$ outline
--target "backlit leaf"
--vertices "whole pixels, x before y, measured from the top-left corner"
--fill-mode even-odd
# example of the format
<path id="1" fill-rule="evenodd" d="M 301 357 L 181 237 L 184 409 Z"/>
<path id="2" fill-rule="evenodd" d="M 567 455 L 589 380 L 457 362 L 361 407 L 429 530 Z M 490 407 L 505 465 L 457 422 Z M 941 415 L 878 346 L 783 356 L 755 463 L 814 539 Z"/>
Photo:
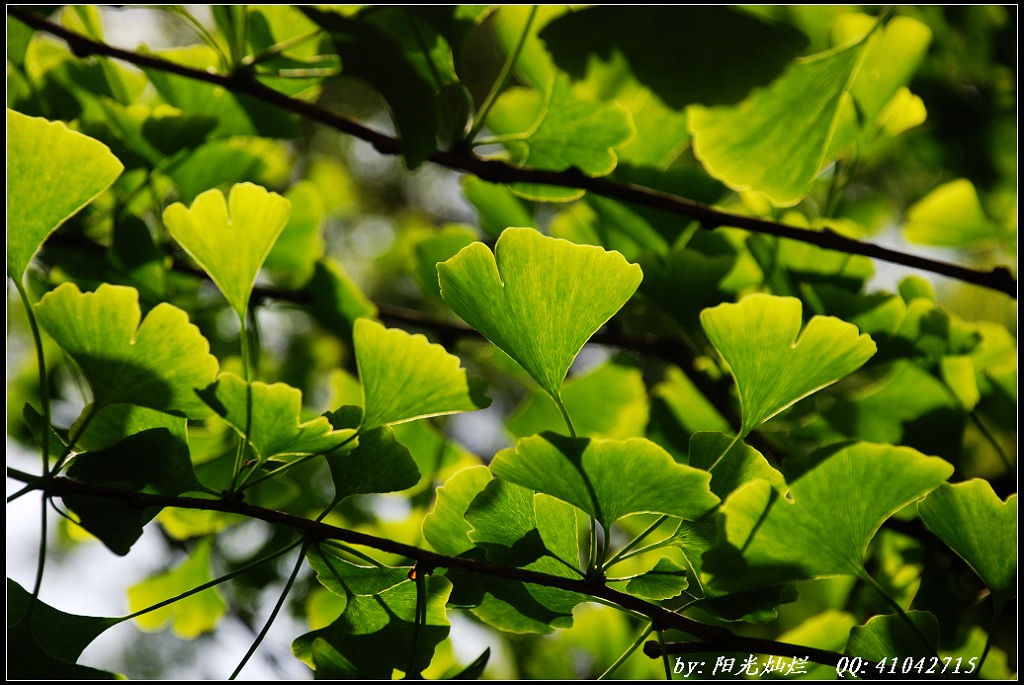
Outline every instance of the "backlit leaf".
<path id="1" fill-rule="evenodd" d="M 194 391 L 209 385 L 217 374 L 218 362 L 209 352 L 209 344 L 195 325 L 190 324 L 186 312 L 166 303 L 157 304 L 142 321 L 137 292 L 131 288 L 103 284 L 93 293 L 82 293 L 73 283 L 65 283 L 43 297 L 35 306 L 40 323 L 81 368 L 92 389 L 96 408 L 111 404 L 126 403 L 196 418 L 207 417 L 211 413 Z"/>
<path id="2" fill-rule="evenodd" d="M 771 466 L 760 452 L 741 441 L 731 439 L 723 433 L 699 432 L 691 437 L 689 445 L 689 465 L 712 472 L 711 489 L 718 497 L 723 498 L 744 483 L 757 479 L 767 480 L 779 494 L 785 494 L 787 488 L 782 474 Z"/>
<path id="3" fill-rule="evenodd" d="M 358 445 L 349 452 L 328 455 L 327 460 L 335 487 L 335 497 L 339 499 L 358 494 L 394 492 L 412 487 L 420 481 L 420 472 L 408 449 L 397 440 L 391 427 L 383 426 L 360 432 Z"/>
<path id="4" fill-rule="evenodd" d="M 8 108 L 7 116 L 7 274 L 20 282 L 30 261 L 51 232 L 92 201 L 120 175 L 123 165 L 103 143 L 69 129 L 64 123 L 26 116 Z"/>
<path id="5" fill-rule="evenodd" d="M 450 260 L 438 265 L 442 296 L 455 312 L 525 368 L 552 398 L 558 398 L 559 389 L 569 367 L 584 344 L 633 294 L 642 277 L 639 267 L 630 264 L 620 255 L 597 247 L 575 245 L 563 240 L 548 238 L 531 229 L 513 228 L 503 232 L 496 245 L 494 254 L 481 243 L 471 244 Z"/>
<path id="6" fill-rule="evenodd" d="M 247 384 L 243 379 L 232 373 L 221 373 L 215 384 L 200 393 L 204 400 L 241 435 L 246 435 L 261 460 L 273 459 L 284 460 L 288 457 L 329 452 L 352 440 L 355 433 L 354 429 L 334 430 L 328 419 L 323 416 L 301 423 L 302 392 L 284 383 L 269 384 L 258 381 Z"/>
<path id="7" fill-rule="evenodd" d="M 801 300 L 757 294 L 746 298 L 737 304 L 724 304 L 702 311 L 701 321 L 709 337 L 730 367 L 739 391 L 743 420 L 741 435 L 745 435 L 793 403 L 855 371 L 874 354 L 876 346 L 867 334 L 858 334 L 856 326 L 832 317 L 814 316 L 801 333 Z"/>
<path id="8" fill-rule="evenodd" d="M 217 588 L 209 588 L 164 607 L 142 615 L 134 619 L 140 628 L 147 631 L 159 631 L 170 622 L 173 633 L 182 639 L 193 639 L 213 629 L 227 610 L 227 605 Z M 135 612 L 191 590 L 212 580 L 210 565 L 210 554 L 213 538 L 207 538 L 199 542 L 186 561 L 176 568 L 149 578 L 127 589 L 130 611 Z"/>
<path id="9" fill-rule="evenodd" d="M 897 511 L 932 490 L 952 474 L 952 466 L 939 458 L 927 457 L 910 448 L 864 443 L 849 444 L 823 449 L 807 457 L 786 462 L 785 474 L 792 499 L 778 495 L 765 480 L 750 481 L 733 492 L 719 510 L 724 522 L 723 538 L 704 558 L 704 571 L 712 575 L 712 587 L 729 590 L 754 589 L 788 581 L 835 575 L 863 576 L 866 548 L 883 522 Z"/>
<path id="10" fill-rule="evenodd" d="M 719 500 L 709 489 L 710 473 L 675 463 L 668 453 L 655 444 L 644 439 L 621 441 L 568 438 L 548 433 L 518 441 L 516 447 L 498 452 L 490 467 L 497 476 L 571 503 L 597 519 L 606 529 L 621 517 L 637 513 L 659 513 L 693 520 L 708 512 Z M 642 484 L 642 487 L 622 487 L 623 483 Z"/>
<path id="11" fill-rule="evenodd" d="M 483 393 L 483 383 L 468 377 L 458 358 L 450 354 L 440 345 L 429 343 L 423 335 L 411 335 L 399 329 L 389 329 L 369 319 L 360 319 L 355 323 L 354 338 L 357 363 L 364 393 L 364 409 L 363 430 L 425 417 L 482 409 L 491 403 Z"/>
<path id="12" fill-rule="evenodd" d="M 935 616 L 928 611 L 908 611 L 907 616 L 917 629 L 912 629 L 902 617 L 897 615 L 888 615 L 874 616 L 862 626 L 853 627 L 850 632 L 850 637 L 845 651 L 849 654 L 859 656 L 870 661 L 881 662 L 898 655 L 906 658 L 935 656 L 939 634 L 939 626 Z M 922 639 L 922 635 L 927 639 L 927 643 Z"/>
<path id="13" fill-rule="evenodd" d="M 685 568 L 668 558 L 663 558 L 658 560 L 653 569 L 631 579 L 627 582 L 625 590 L 632 595 L 651 600 L 666 600 L 677 596 L 688 587 Z"/>
<path id="14" fill-rule="evenodd" d="M 164 211 L 163 220 L 172 236 L 207 273 L 217 285 L 239 317 L 244 317 L 256 277 L 291 215 L 291 203 L 286 199 L 249 182 L 232 186 L 227 201 L 220 190 L 212 190 L 200 194 L 188 209 L 180 203 L 173 204 Z"/>
<path id="15" fill-rule="evenodd" d="M 1001 229 L 983 210 L 975 187 L 969 180 L 961 178 L 941 185 L 910 207 L 907 213 L 907 223 L 903 229 L 908 240 L 914 243 L 947 247 L 963 247 L 998 239 L 1001 235 Z"/>
<path id="16" fill-rule="evenodd" d="M 941 485 L 917 506 L 921 517 L 927 527 L 931 530 L 969 564 L 990 589 L 997 604 L 1005 603 L 1016 591 L 1017 550 L 1017 494 L 1010 495 L 1005 501 L 1001 501 L 988 482 L 980 479 L 973 479 L 962 483 Z"/>

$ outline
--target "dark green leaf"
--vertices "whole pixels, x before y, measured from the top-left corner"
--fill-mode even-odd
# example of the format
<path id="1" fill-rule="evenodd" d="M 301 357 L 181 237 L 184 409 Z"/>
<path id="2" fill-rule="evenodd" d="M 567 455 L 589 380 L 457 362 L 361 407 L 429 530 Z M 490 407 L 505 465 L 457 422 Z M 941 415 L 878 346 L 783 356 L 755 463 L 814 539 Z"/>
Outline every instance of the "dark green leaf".
<path id="1" fill-rule="evenodd" d="M 335 498 L 340 499 L 357 494 L 379 493 L 399 491 L 415 486 L 420 481 L 420 473 L 407 448 L 395 439 L 394 433 L 390 427 L 382 426 L 359 434 L 359 443 L 351 452 L 328 455 L 327 460 L 335 487 Z"/>

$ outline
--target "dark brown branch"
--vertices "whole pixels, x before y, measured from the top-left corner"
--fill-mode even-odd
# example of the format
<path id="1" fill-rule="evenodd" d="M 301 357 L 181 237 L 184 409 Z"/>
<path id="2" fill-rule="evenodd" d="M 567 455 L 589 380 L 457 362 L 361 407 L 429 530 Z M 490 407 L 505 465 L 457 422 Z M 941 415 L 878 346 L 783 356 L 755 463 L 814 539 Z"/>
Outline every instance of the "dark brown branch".
<path id="1" fill-rule="evenodd" d="M 236 514 L 275 525 L 282 525 L 303 534 L 310 542 L 336 540 L 402 556 L 415 561 L 418 567 L 429 572 L 439 568 L 455 568 L 482 575 L 513 580 L 560 589 L 602 599 L 624 609 L 649 617 L 656 630 L 674 629 L 696 637 L 703 646 L 705 651 L 726 652 L 751 652 L 781 655 L 810 656 L 812 661 L 835 666 L 844 655 L 760 639 L 735 635 L 725 628 L 704 624 L 600 583 L 563 577 L 459 557 L 448 556 L 409 545 L 250 504 L 236 499 L 217 499 L 151 494 L 80 482 L 65 477 L 41 478 L 8 467 L 7 478 L 37 485 L 46 497 L 62 497 L 70 495 L 87 495 L 126 503 L 141 508 L 168 507 Z"/>
<path id="2" fill-rule="evenodd" d="M 429 156 L 429 161 L 444 167 L 470 174 L 493 183 L 533 183 L 586 190 L 601 196 L 658 209 L 695 220 L 708 230 L 728 226 L 812 244 L 826 249 L 865 256 L 930 272 L 1005 293 L 1016 300 L 1016 280 L 1006 267 L 997 267 L 987 272 L 902 252 L 871 243 L 850 239 L 828 228 L 818 231 L 723 211 L 684 198 L 641 186 L 605 178 L 588 177 L 575 169 L 548 171 L 518 167 L 501 160 L 483 159 L 464 151 L 437 151 Z M 77 56 L 99 55 L 115 58 L 146 68 L 156 69 L 220 86 L 234 92 L 250 96 L 320 123 L 369 143 L 381 154 L 401 155 L 401 142 L 395 138 L 307 102 L 291 98 L 260 83 L 247 75 L 227 75 L 185 67 L 156 57 L 114 47 L 70 31 L 38 15 L 21 8 L 8 6 L 7 13 L 28 25 L 63 39 Z"/>

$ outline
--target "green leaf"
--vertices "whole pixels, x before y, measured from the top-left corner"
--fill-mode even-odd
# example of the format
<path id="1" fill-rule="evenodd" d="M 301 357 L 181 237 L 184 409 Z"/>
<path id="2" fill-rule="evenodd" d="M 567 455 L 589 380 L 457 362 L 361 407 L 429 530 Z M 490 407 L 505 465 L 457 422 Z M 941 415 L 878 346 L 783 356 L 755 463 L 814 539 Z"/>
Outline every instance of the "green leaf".
<path id="1" fill-rule="evenodd" d="M 311 567 L 316 571 L 318 581 L 332 593 L 344 599 L 354 595 L 371 597 L 408 580 L 412 567 L 360 566 L 342 557 L 336 549 L 328 545 L 319 545 L 317 548 L 308 552 L 306 558 Z"/>
<path id="2" fill-rule="evenodd" d="M 465 198 L 477 211 L 480 228 L 487 234 L 497 239 L 507 226 L 534 226 L 533 213 L 524 201 L 511 192 L 507 185 L 490 183 L 473 176 L 463 176 L 461 180 L 462 191 Z"/>
<path id="3" fill-rule="evenodd" d="M 910 207 L 907 213 L 907 222 L 903 229 L 907 240 L 918 244 L 948 247 L 965 247 L 999 239 L 1002 235 L 1002 230 L 983 210 L 975 187 L 969 180 L 961 178 L 941 185 Z"/>
<path id="4" fill-rule="evenodd" d="M 710 339 L 732 370 L 739 392 L 743 419 L 741 436 L 745 436 L 766 421 L 797 401 L 855 371 L 874 354 L 876 347 L 869 335 L 858 333 L 856 326 L 832 317 L 814 316 L 801 333 L 801 300 L 757 294 L 746 298 L 737 304 L 724 304 L 702 311 L 701 322 Z"/>
<path id="5" fill-rule="evenodd" d="M 444 578 L 429 576 L 424 579 L 426 621 L 418 627 L 416 620 L 417 594 L 416 581 L 407 580 L 391 587 L 376 589 L 371 595 L 351 594 L 344 612 L 331 626 L 301 636 L 292 643 L 293 654 L 314 668 L 313 643 L 319 639 L 326 641 L 359 678 L 390 679 L 395 668 L 414 676 L 429 666 L 435 647 L 447 637 L 450 625 L 444 608 L 452 585 Z M 348 580 L 349 567 L 339 567 L 343 579 Z"/>
<path id="6" fill-rule="evenodd" d="M 269 168 L 269 160 L 260 155 L 260 149 L 255 142 L 263 139 L 249 139 L 231 138 L 213 140 L 198 147 L 176 164 L 169 167 L 166 172 L 178 189 L 178 198 L 181 202 L 190 204 L 202 193 L 216 187 L 224 187 L 248 181 L 256 183 Z"/>
<path id="7" fill-rule="evenodd" d="M 36 599 L 14 580 L 7 578 L 7 677 L 16 680 L 42 680 L 119 679 L 116 674 L 76 664 L 83 650 L 104 631 L 121 622 L 116 618 L 79 616 L 65 613 Z M 28 612 L 31 606 L 31 620 Z"/>
<path id="8" fill-rule="evenodd" d="M 926 526 L 967 562 L 989 588 L 997 605 L 1003 604 L 1013 596 L 1016 590 L 1017 551 L 1017 494 L 1011 495 L 1002 502 L 986 480 L 972 479 L 963 483 L 941 485 L 918 505 L 919 513 Z"/>
<path id="9" fill-rule="evenodd" d="M 170 623 L 174 634 L 183 639 L 193 639 L 212 630 L 227 610 L 227 604 L 214 586 L 164 607 L 139 616 L 134 619 L 139 627 L 146 631 L 158 631 Z M 130 611 L 136 612 L 191 590 L 212 580 L 210 564 L 210 554 L 213 538 L 209 537 L 199 542 L 185 561 L 175 569 L 153 576 L 129 588 L 128 597 Z"/>
<path id="10" fill-rule="evenodd" d="M 124 404 L 113 404 L 96 410 L 76 442 L 77 449 L 87 451 L 98 451 L 114 446 L 126 438 L 150 429 L 162 428 L 167 430 L 174 439 L 183 444 L 187 444 L 187 422 L 185 418 L 134 405 Z M 70 434 L 78 434 L 80 425 L 91 412 L 86 408 L 70 430 Z"/>
<path id="11" fill-rule="evenodd" d="M 922 657 L 935 657 L 939 633 L 938 621 L 932 613 L 925 611 L 908 611 L 907 616 L 916 628 L 912 630 L 903 617 L 896 615 L 888 615 L 874 616 L 863 625 L 852 628 L 845 652 L 877 663 L 897 656 L 905 658 Z M 922 640 L 921 634 L 929 641 L 926 645 Z"/>
<path id="12" fill-rule="evenodd" d="M 362 427 L 364 431 L 386 424 L 403 422 L 425 417 L 475 410 L 489 406 L 491 400 L 484 395 L 482 383 L 468 377 L 466 370 L 460 367 L 460 359 L 448 353 L 441 345 L 429 343 L 423 335 L 411 335 L 399 329 L 389 329 L 369 319 L 359 319 L 355 325 L 354 336 L 356 360 L 364 393 L 364 417 Z"/>
<path id="13" fill-rule="evenodd" d="M 796 580 L 835 575 L 865 576 L 864 561 L 868 545 L 882 523 L 903 507 L 928 493 L 951 475 L 954 467 L 939 458 L 927 457 L 908 447 L 854 443 L 819 450 L 806 458 L 786 461 L 785 475 L 790 487 L 790 497 L 782 497 L 764 480 L 751 481 L 733 492 L 719 510 L 724 526 L 718 545 L 704 556 L 704 571 L 712 575 L 712 587 L 725 590 L 751 589 Z"/>
<path id="14" fill-rule="evenodd" d="M 286 199 L 249 182 L 233 186 L 226 201 L 220 189 L 201 193 L 188 209 L 179 202 L 170 206 L 163 212 L 163 220 L 172 236 L 213 280 L 240 318 L 244 317 L 256 277 L 291 214 L 291 203 Z"/>
<path id="15" fill-rule="evenodd" d="M 498 136 L 512 136 L 516 139 L 509 145 L 514 163 L 536 169 L 559 171 L 574 167 L 588 176 L 605 176 L 613 171 L 617 161 L 613 148 L 630 140 L 635 132 L 630 112 L 619 104 L 584 98 L 574 93 L 566 78 L 557 78 L 546 94 L 532 89 L 514 88 L 505 91 L 495 104 L 488 118 L 488 125 Z M 511 189 L 525 199 L 564 201 L 579 198 L 584 191 L 531 184 L 514 184 Z M 535 114 L 532 120 L 526 113 Z"/>
<path id="16" fill-rule="evenodd" d="M 108 404 L 126 403 L 196 418 L 208 416 L 210 411 L 194 392 L 209 385 L 217 374 L 218 362 L 209 352 L 209 344 L 195 325 L 190 324 L 186 312 L 164 302 L 153 308 L 142 322 L 137 291 L 131 288 L 103 284 L 93 293 L 82 293 L 74 283 L 65 283 L 46 295 L 34 306 L 40 323 L 66 352 L 76 361 L 91 386 L 97 409 Z"/>
<path id="17" fill-rule="evenodd" d="M 67 475 L 77 481 L 137 491 L 144 490 L 172 496 L 191 491 L 203 491 L 207 490 L 197 479 L 193 470 L 188 449 L 182 437 L 174 435 L 166 427 L 148 429 L 125 438 L 116 444 L 100 450 L 79 454 L 72 462 Z M 63 498 L 68 507 L 77 513 L 83 527 L 102 541 L 114 553 L 124 556 L 142 534 L 144 526 L 160 512 L 160 507 L 139 507 L 107 498 L 84 495 L 68 495 Z"/>
<path id="18" fill-rule="evenodd" d="M 302 292 L 311 299 L 309 312 L 323 328 L 348 342 L 352 339 L 355 322 L 362 317 L 373 318 L 377 316 L 377 306 L 367 298 L 353 279 L 347 274 L 339 263 L 329 258 L 324 258 L 316 263 L 313 275 Z"/>
<path id="19" fill-rule="evenodd" d="M 291 186 L 285 194 L 292 207 L 291 216 L 266 259 L 265 269 L 281 273 L 275 275 L 275 280 L 281 280 L 293 287 L 304 285 L 312 277 L 317 261 L 324 255 L 324 243 L 321 232 L 326 215 L 324 202 L 316 185 L 305 179 Z"/>
<path id="20" fill-rule="evenodd" d="M 334 430 L 328 418 L 323 416 L 301 423 L 302 392 L 284 383 L 267 384 L 257 380 L 249 384 L 235 374 L 225 372 L 219 375 L 215 384 L 199 393 L 203 400 L 241 436 L 248 434 L 248 440 L 262 462 L 271 459 L 286 461 L 291 457 L 329 452 L 352 440 L 356 430 Z"/>
<path id="21" fill-rule="evenodd" d="M 698 518 L 720 501 L 709 489 L 710 474 L 674 462 L 669 454 L 655 444 L 644 439 L 621 441 L 567 438 L 549 433 L 518 441 L 515 448 L 503 450 L 495 456 L 490 468 L 498 476 L 573 504 L 599 521 L 606 529 L 621 517 L 637 513 L 659 513 L 691 520 Z M 624 488 L 623 483 L 635 484 Z"/>
<path id="22" fill-rule="evenodd" d="M 475 241 L 477 234 L 472 228 L 456 224 L 443 226 L 439 231 L 433 232 L 415 245 L 415 260 L 412 273 L 424 294 L 434 299 L 440 299 L 437 264 L 453 257 L 461 250 Z"/>
<path id="23" fill-rule="evenodd" d="M 470 245 L 450 260 L 438 265 L 442 296 L 455 312 L 516 361 L 557 401 L 562 380 L 582 346 L 632 295 L 643 277 L 639 267 L 630 264 L 620 255 L 597 247 L 575 245 L 563 240 L 548 238 L 531 229 L 513 228 L 503 232 L 496 245 L 494 255 L 481 242 Z"/>
<path id="24" fill-rule="evenodd" d="M 832 50 L 796 60 L 779 78 L 734 106 L 692 106 L 688 111 L 694 152 L 711 175 L 738 191 L 753 190 L 764 194 L 776 206 L 791 206 L 803 199 L 819 172 L 856 140 L 861 131 L 872 126 L 886 104 L 909 79 L 930 42 L 930 31 L 914 19 L 898 17 L 871 33 L 878 19 L 863 17 L 849 23 L 844 39 L 853 39 Z"/>
<path id="25" fill-rule="evenodd" d="M 398 441 L 390 427 L 383 426 L 370 430 L 360 432 L 358 445 L 351 452 L 328 455 L 327 460 L 335 487 L 335 498 L 339 500 L 356 494 L 395 492 L 415 486 L 420 481 L 420 472 L 408 449 Z"/>
<path id="26" fill-rule="evenodd" d="M 447 101 L 440 96 L 448 86 L 457 86 L 451 50 L 444 38 L 428 24 L 400 7 L 378 7 L 364 11 L 354 18 L 310 8 L 303 8 L 303 13 L 329 33 L 342 60 L 342 73 L 365 81 L 378 91 L 388 103 L 402 146 L 402 152 L 409 169 L 416 169 L 437 147 L 437 134 L 442 131 L 442 121 L 448 120 L 445 128 L 459 130 L 458 116 L 446 106 Z M 462 114 L 461 126 L 465 125 L 466 110 Z"/>
<path id="27" fill-rule="evenodd" d="M 570 379 L 564 384 L 561 394 L 567 413 L 578 418 L 573 425 L 580 436 L 620 439 L 643 436 L 648 416 L 648 398 L 641 371 L 625 357 L 611 360 L 585 373 Z M 523 437 L 547 431 L 557 431 L 564 425 L 556 405 L 543 392 L 533 391 L 506 423 L 506 430 L 515 437 Z"/>
<path id="28" fill-rule="evenodd" d="M 688 585 L 685 568 L 668 558 L 661 558 L 651 570 L 630 579 L 626 584 L 625 591 L 632 595 L 650 600 L 666 600 L 677 596 L 685 590 Z"/>
<path id="29" fill-rule="evenodd" d="M 783 475 L 771 466 L 760 452 L 746 444 L 741 440 L 734 440 L 722 433 L 698 432 L 691 437 L 689 445 L 689 465 L 712 472 L 711 489 L 714 494 L 723 499 L 730 493 L 745 483 L 757 479 L 767 480 L 780 495 L 785 495 L 787 488 Z"/>
<path id="30" fill-rule="evenodd" d="M 20 282 L 32 258 L 49 235 L 69 218 L 91 202 L 117 179 L 123 169 L 121 162 L 100 142 L 67 128 L 65 124 L 27 116 L 7 109 L 7 191 L 9 200 L 7 215 L 7 275 Z"/>
<path id="31" fill-rule="evenodd" d="M 488 486 L 501 481 L 493 480 L 486 466 L 466 468 L 451 478 L 438 490 L 434 509 L 424 518 L 423 533 L 428 542 L 441 554 L 480 558 L 484 556 L 471 537 L 475 536 L 488 549 L 488 553 L 503 558 L 535 558 L 523 568 L 563 577 L 579 577 L 564 564 L 578 566 L 578 546 L 575 517 L 567 518 L 564 504 L 545 496 L 535 496 L 529 491 L 509 483 Z M 451 605 L 468 608 L 477 618 L 500 630 L 519 634 L 528 633 L 543 634 L 572 626 L 574 607 L 586 599 L 578 594 L 543 586 L 499 578 L 490 578 L 452 568 L 447 574 L 454 584 Z M 562 561 L 547 555 L 537 557 L 538 551 L 545 549 L 557 555 Z M 471 506 L 475 507 L 473 517 L 479 530 L 466 518 Z M 515 525 L 505 527 L 509 518 L 514 519 Z"/>

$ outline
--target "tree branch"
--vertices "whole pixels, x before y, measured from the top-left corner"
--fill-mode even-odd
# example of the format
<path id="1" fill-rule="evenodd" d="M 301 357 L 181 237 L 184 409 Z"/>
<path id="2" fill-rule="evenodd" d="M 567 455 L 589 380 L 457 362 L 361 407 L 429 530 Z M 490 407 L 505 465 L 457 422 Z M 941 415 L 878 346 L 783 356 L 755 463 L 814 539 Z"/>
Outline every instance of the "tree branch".
<path id="1" fill-rule="evenodd" d="M 300 533 L 311 543 L 327 540 L 336 540 L 406 557 L 415 561 L 418 569 L 428 573 L 439 568 L 455 568 L 482 575 L 540 585 L 600 598 L 628 610 L 647 616 L 656 630 L 675 629 L 698 638 L 700 642 L 680 644 L 702 644 L 703 651 L 724 652 L 751 652 L 789 656 L 809 656 L 813 662 L 836 666 L 844 655 L 785 643 L 736 635 L 725 628 L 704 624 L 600 583 L 557 576 L 460 557 L 448 556 L 409 545 L 250 504 L 238 499 L 214 499 L 144 493 L 77 481 L 64 477 L 56 477 L 44 482 L 24 472 L 8 468 L 6 476 L 18 481 L 36 484 L 46 497 L 84 495 L 122 502 L 139 508 L 166 507 L 230 513 L 287 527 Z"/>
<path id="2" fill-rule="evenodd" d="M 500 160 L 480 158 L 467 151 L 436 151 L 427 158 L 437 165 L 473 175 L 491 183 L 534 183 L 585 190 L 604 197 L 661 210 L 698 221 L 707 230 L 728 226 L 811 244 L 826 249 L 865 256 L 930 272 L 1005 293 L 1016 300 L 1017 283 L 1010 270 L 1003 266 L 983 271 L 902 252 L 871 243 L 850 239 L 828 228 L 818 231 L 723 211 L 691 200 L 645 187 L 606 178 L 595 178 L 584 175 L 579 170 L 549 171 L 519 167 Z M 114 47 L 73 32 L 23 8 L 8 6 L 7 13 L 30 26 L 65 40 L 77 56 L 101 55 L 125 61 L 144 68 L 152 68 L 220 86 L 233 92 L 249 96 L 320 123 L 369 143 L 382 155 L 401 155 L 401 144 L 398 139 L 307 102 L 291 98 L 260 83 L 247 74 L 228 75 L 186 67 L 160 58 Z"/>

